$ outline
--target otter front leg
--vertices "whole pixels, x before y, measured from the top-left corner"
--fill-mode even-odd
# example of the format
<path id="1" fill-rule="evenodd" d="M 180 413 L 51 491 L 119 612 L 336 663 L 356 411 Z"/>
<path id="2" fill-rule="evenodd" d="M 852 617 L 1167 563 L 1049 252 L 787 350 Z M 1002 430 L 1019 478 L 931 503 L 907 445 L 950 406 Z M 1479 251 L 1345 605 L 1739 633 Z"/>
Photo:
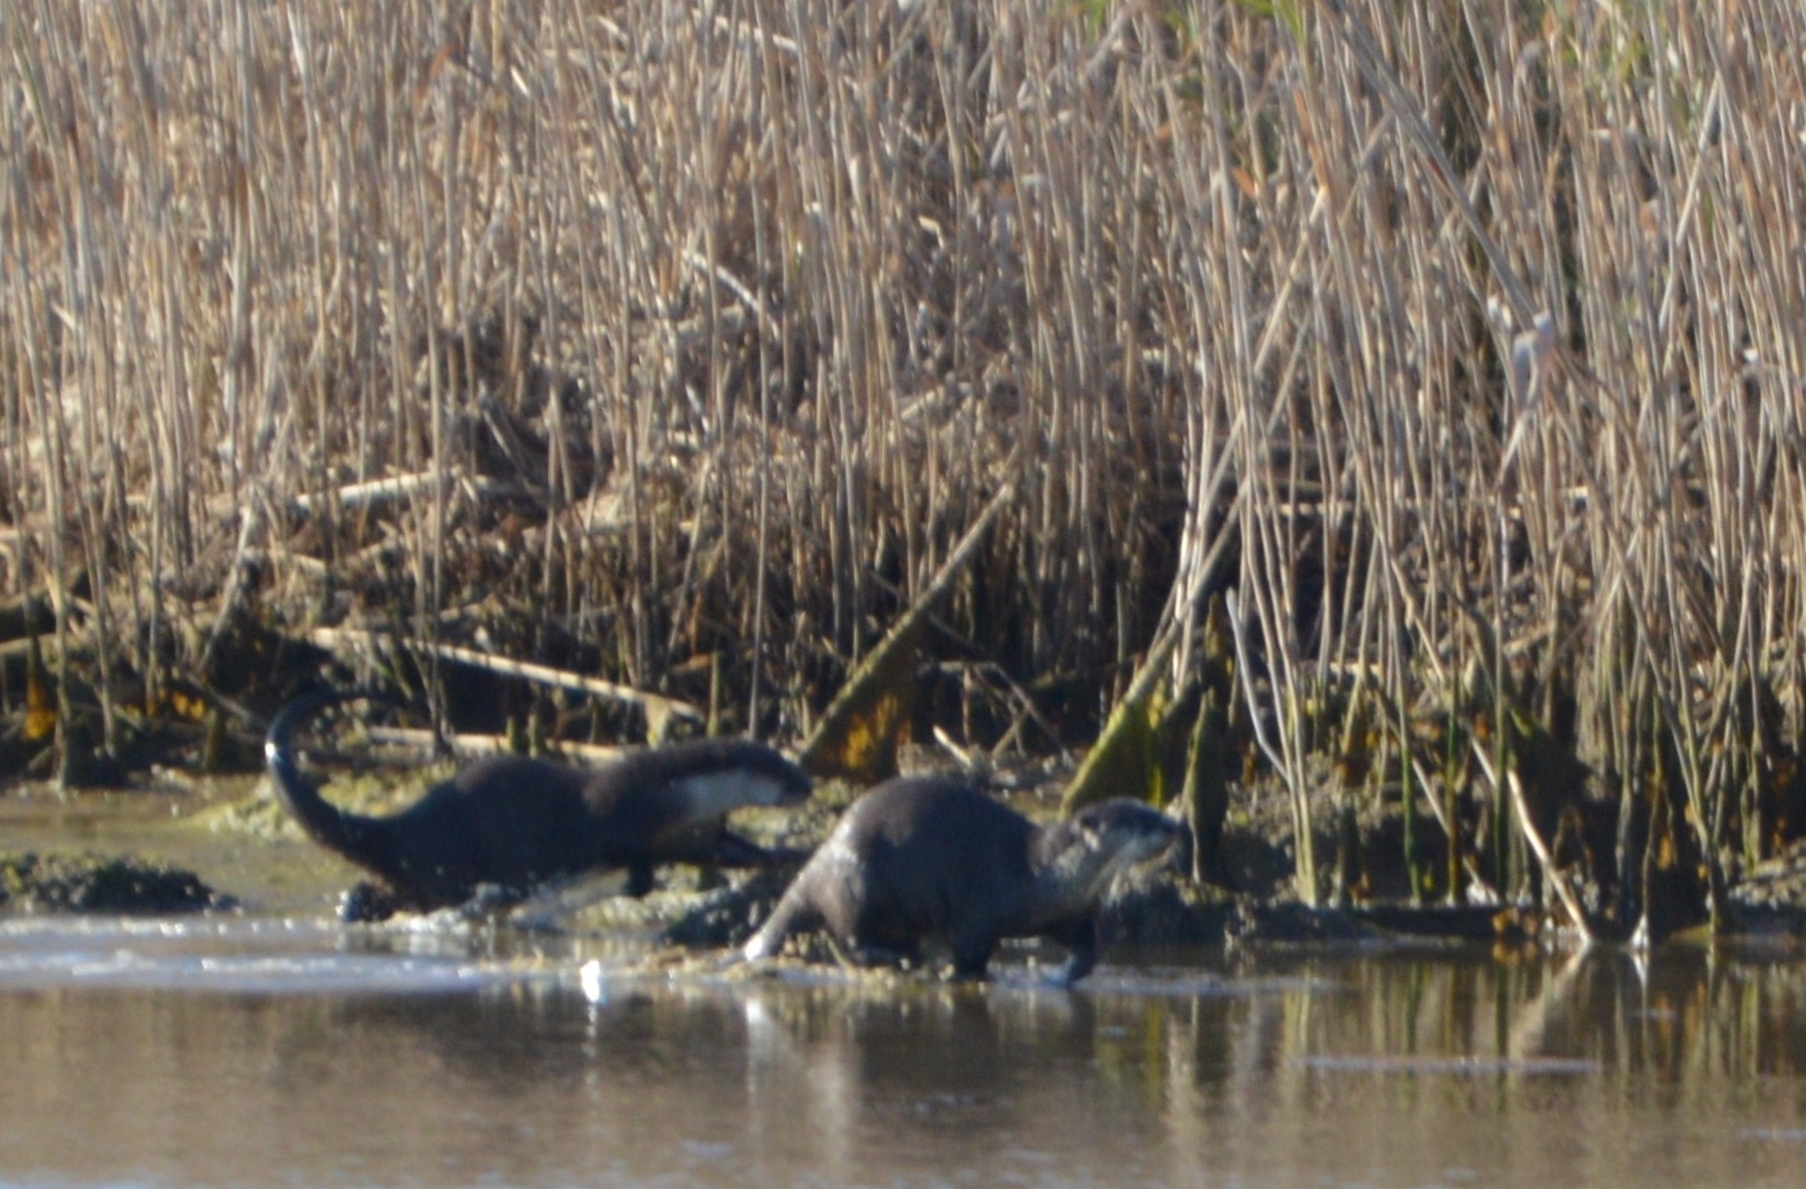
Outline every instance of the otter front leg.
<path id="1" fill-rule="evenodd" d="M 383 921 L 396 914 L 402 907 L 400 900 L 393 891 L 384 886 L 371 881 L 364 880 L 356 883 L 342 895 L 338 907 L 338 914 L 341 921 L 348 923 L 367 923 Z"/>
<path id="2" fill-rule="evenodd" d="M 529 897 L 527 889 L 489 882 L 477 884 L 467 900 L 458 907 L 459 915 L 467 920 L 474 921 L 505 915 Z"/>
<path id="3" fill-rule="evenodd" d="M 1044 929 L 1044 935 L 1065 947 L 1069 952 L 1069 958 L 1055 973 L 1053 977 L 1060 986 L 1069 986 L 1090 973 L 1096 966 L 1100 947 L 1097 923 L 1094 916 L 1087 915 Z"/>
<path id="4" fill-rule="evenodd" d="M 803 863 L 813 852 L 788 847 L 766 848 L 731 832 L 723 831 L 708 859 L 711 865 L 724 868 L 759 868 Z"/>
<path id="5" fill-rule="evenodd" d="M 956 981 L 985 981 L 988 977 L 988 964 L 992 950 L 987 947 L 981 955 L 976 953 L 966 954 L 954 953 L 953 976 Z"/>

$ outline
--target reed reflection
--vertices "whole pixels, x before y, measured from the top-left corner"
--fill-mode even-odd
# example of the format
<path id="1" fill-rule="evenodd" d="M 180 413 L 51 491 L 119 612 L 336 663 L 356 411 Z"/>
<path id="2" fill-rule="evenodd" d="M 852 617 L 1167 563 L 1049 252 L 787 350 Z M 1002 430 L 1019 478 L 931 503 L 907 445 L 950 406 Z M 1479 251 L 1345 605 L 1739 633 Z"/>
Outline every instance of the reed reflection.
<path id="1" fill-rule="evenodd" d="M 1665 949 L 1644 962 L 1618 952 L 1562 959 L 1484 954 L 1136 954 L 1073 992 L 1046 989 L 1017 967 L 991 986 L 839 978 L 677 981 L 605 976 L 586 994 L 575 979 L 538 978 L 472 992 L 364 995 L 63 986 L 1 991 L 0 1182 L 27 1173 L 68 1183 L 317 1184 L 640 1183 L 674 1177 L 691 1184 L 924 1183 L 962 1177 L 1033 1184 L 1306 1184 L 1320 1181 L 1641 1184 L 1638 1144 L 1658 1152 L 1668 1183 L 1788 1183 L 1806 1133 L 1806 1044 L 1799 1021 L 1806 969 L 1786 955 Z"/>

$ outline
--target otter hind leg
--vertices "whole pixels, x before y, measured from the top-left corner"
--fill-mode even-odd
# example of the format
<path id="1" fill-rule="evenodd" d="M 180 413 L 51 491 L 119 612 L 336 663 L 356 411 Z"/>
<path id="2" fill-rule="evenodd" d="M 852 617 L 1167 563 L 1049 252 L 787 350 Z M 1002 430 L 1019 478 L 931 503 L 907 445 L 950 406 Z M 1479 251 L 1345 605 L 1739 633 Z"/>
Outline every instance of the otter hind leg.
<path id="1" fill-rule="evenodd" d="M 970 930 L 966 935 L 949 939 L 953 962 L 953 976 L 956 981 L 983 981 L 987 978 L 988 964 L 994 952 L 997 938 Z"/>
<path id="2" fill-rule="evenodd" d="M 919 947 L 909 945 L 893 945 L 843 938 L 830 929 L 825 935 L 838 963 L 843 967 L 871 969 L 886 967 L 896 969 L 910 969 L 920 965 Z"/>
<path id="3" fill-rule="evenodd" d="M 873 903 L 867 887 L 858 880 L 848 882 L 839 922 L 830 921 L 827 932 L 864 967 L 916 968 L 921 965 L 921 939 L 913 929 Z"/>
<path id="4" fill-rule="evenodd" d="M 886 948 L 864 944 L 842 937 L 832 930 L 825 930 L 823 936 L 838 965 L 845 969 L 868 969 L 880 967 L 900 967 L 904 962 L 904 955 Z"/>

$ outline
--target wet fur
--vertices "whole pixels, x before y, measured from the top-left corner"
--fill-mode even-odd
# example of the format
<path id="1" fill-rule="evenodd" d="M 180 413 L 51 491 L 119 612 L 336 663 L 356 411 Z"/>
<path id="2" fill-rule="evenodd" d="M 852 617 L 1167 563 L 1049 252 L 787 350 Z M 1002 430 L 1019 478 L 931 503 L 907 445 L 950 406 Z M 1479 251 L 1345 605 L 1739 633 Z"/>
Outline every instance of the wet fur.
<path id="1" fill-rule="evenodd" d="M 810 782 L 800 769 L 771 748 L 743 740 L 697 740 L 639 752 L 596 770 L 519 757 L 493 757 L 476 762 L 431 789 L 411 807 L 391 816 L 371 817 L 343 811 L 325 801 L 296 765 L 290 736 L 301 723 L 331 704 L 356 696 L 325 692 L 291 703 L 273 721 L 266 742 L 266 761 L 278 799 L 314 841 L 361 867 L 378 881 L 353 888 L 341 910 L 347 919 L 379 919 L 398 911 L 424 911 L 465 904 L 480 892 L 506 903 L 546 882 L 604 868 L 626 868 L 629 894 L 642 895 L 652 887 L 655 867 L 670 863 L 739 867 L 763 865 L 777 857 L 726 829 L 724 816 L 734 808 L 790 803 L 807 797 Z"/>
<path id="2" fill-rule="evenodd" d="M 863 965 L 919 960 L 922 941 L 939 938 L 952 952 L 956 976 L 983 978 L 991 955 L 1002 938 L 1037 936 L 1060 942 L 1072 955 L 1059 977 L 1068 982 L 1083 977 L 1096 963 L 1098 947 L 1096 908 L 1111 880 L 1125 868 L 1163 852 L 1178 836 L 1180 825 L 1142 803 L 1121 798 L 1094 805 L 1065 820 L 1041 826 L 957 780 L 937 777 L 898 778 L 870 790 L 850 807 L 828 839 L 803 868 L 743 953 L 751 961 L 776 953 L 790 933 L 820 924 L 843 961 Z"/>

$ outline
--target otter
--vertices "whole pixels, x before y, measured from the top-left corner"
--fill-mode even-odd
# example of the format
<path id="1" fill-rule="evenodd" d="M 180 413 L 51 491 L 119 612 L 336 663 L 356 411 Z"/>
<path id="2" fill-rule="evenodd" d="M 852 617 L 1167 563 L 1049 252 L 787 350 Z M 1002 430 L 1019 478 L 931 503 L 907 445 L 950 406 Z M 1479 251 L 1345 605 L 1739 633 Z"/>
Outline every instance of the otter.
<path id="1" fill-rule="evenodd" d="M 1040 826 L 961 781 L 946 777 L 901 777 L 880 784 L 857 799 L 786 890 L 771 915 L 742 950 L 752 962 L 776 953 L 789 933 L 820 923 L 841 962 L 865 965 L 917 962 L 922 940 L 937 937 L 951 949 L 956 978 L 982 979 L 996 945 L 1005 937 L 1041 936 L 1062 944 L 1071 955 L 1055 979 L 1069 985 L 1093 970 L 1099 949 L 1096 907 L 1113 878 L 1130 867 L 1164 853 L 1181 833 L 1181 825 L 1144 803 L 1121 797 L 1089 806 L 1067 819 Z"/>
<path id="2" fill-rule="evenodd" d="M 375 817 L 346 812 L 328 803 L 298 769 L 289 737 L 304 720 L 335 703 L 372 695 L 324 691 L 296 700 L 277 714 L 266 736 L 265 755 L 276 797 L 311 839 L 376 877 L 349 891 L 339 910 L 345 920 L 380 920 L 399 911 L 423 912 L 470 903 L 479 897 L 487 906 L 504 907 L 528 895 L 538 884 L 603 868 L 626 868 L 628 895 L 641 896 L 652 889 L 654 868 L 670 862 L 729 867 L 761 867 L 788 859 L 727 831 L 724 817 L 736 808 L 790 804 L 806 798 L 812 785 L 802 770 L 775 750 L 747 740 L 700 739 L 635 753 L 602 768 L 590 770 L 512 755 L 487 758 L 466 767 L 398 814 Z"/>

